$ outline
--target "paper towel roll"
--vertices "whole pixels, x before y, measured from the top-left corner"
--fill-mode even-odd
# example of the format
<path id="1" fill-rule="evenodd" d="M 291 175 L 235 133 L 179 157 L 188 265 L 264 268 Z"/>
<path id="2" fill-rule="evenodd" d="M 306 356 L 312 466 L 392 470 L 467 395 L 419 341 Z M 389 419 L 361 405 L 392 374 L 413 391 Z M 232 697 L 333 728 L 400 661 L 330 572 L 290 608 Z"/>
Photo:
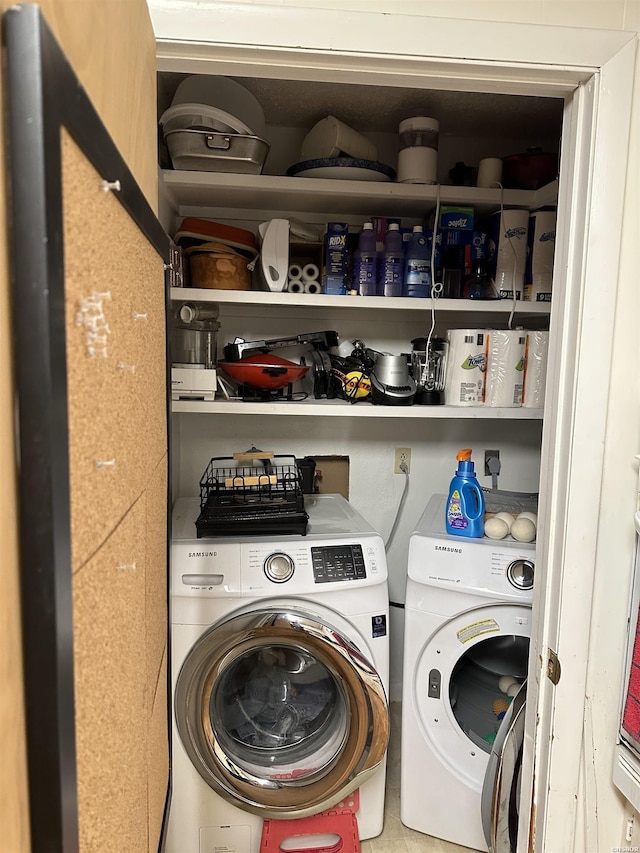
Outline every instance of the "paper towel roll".
<path id="1" fill-rule="evenodd" d="M 549 331 L 530 331 L 527 333 L 523 401 L 523 407 L 532 408 L 542 408 L 544 404 L 548 356 L 549 336 Z"/>
<path id="2" fill-rule="evenodd" d="M 545 302 L 551 302 L 556 226 L 556 211 L 536 211 L 530 215 L 528 229 L 528 247 L 524 283 L 524 299 L 528 301 Z"/>
<path id="3" fill-rule="evenodd" d="M 478 168 L 476 183 L 477 187 L 484 188 L 496 187 L 502 182 L 502 160 L 499 158 L 485 158 L 480 160 Z"/>
<path id="4" fill-rule="evenodd" d="M 492 214 L 491 232 L 488 249 L 489 273 L 501 298 L 513 299 L 515 290 L 517 299 L 522 299 L 526 261 L 529 214 L 528 210 L 514 209 Z"/>
<path id="5" fill-rule="evenodd" d="M 292 293 L 304 293 L 304 283 L 299 279 L 288 279 L 287 290 Z"/>
<path id="6" fill-rule="evenodd" d="M 485 405 L 495 407 L 515 408 L 522 406 L 525 360 L 526 332 L 522 330 L 490 330 L 487 357 Z"/>
<path id="7" fill-rule="evenodd" d="M 302 267 L 298 264 L 291 264 L 288 269 L 288 278 L 294 280 L 298 280 L 302 278 Z"/>
<path id="8" fill-rule="evenodd" d="M 448 348 L 445 387 L 445 404 L 455 406 L 478 406 L 483 404 L 485 387 L 486 351 L 488 333 L 487 329 L 452 329 L 447 332 Z"/>
<path id="9" fill-rule="evenodd" d="M 314 281 L 319 279 L 319 270 L 318 266 L 312 263 L 307 263 L 302 269 L 301 278 L 302 276 L 303 281 Z"/>
<path id="10" fill-rule="evenodd" d="M 304 292 L 308 294 L 316 294 L 321 292 L 320 282 L 316 280 L 308 280 L 304 282 Z"/>

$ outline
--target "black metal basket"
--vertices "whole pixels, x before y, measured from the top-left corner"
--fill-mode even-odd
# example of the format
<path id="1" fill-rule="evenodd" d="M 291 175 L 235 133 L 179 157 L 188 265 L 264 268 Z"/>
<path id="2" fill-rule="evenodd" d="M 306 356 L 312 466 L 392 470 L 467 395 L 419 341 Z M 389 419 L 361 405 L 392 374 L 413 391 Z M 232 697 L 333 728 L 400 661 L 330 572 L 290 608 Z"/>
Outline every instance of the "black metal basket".
<path id="1" fill-rule="evenodd" d="M 233 535 L 288 534 L 306 534 L 309 517 L 304 508 L 304 498 L 301 473 L 293 455 L 275 455 L 268 458 L 257 457 L 250 460 L 253 464 L 246 464 L 232 457 L 216 457 L 211 459 L 200 481 L 200 496 L 201 512 L 196 524 L 198 537 Z"/>

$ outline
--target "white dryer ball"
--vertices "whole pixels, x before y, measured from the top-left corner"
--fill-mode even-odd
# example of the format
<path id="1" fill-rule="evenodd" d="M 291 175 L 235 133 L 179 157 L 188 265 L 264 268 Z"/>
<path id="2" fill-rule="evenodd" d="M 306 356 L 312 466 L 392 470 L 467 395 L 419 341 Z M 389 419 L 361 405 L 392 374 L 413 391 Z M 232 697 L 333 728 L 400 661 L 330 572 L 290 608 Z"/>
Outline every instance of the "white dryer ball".
<path id="1" fill-rule="evenodd" d="M 536 526 L 531 520 L 524 518 L 519 518 L 514 521 L 510 531 L 513 538 L 521 542 L 532 542 L 536 536 Z"/>
<path id="2" fill-rule="evenodd" d="M 491 539 L 503 539 L 509 534 L 509 528 L 507 523 L 502 519 L 495 516 L 487 519 L 484 524 L 484 534 Z"/>
<path id="3" fill-rule="evenodd" d="M 537 515 L 532 512 L 526 511 L 522 512 L 518 515 L 516 520 L 521 518 L 525 518 L 533 522 L 533 524 L 537 526 Z"/>
<path id="4" fill-rule="evenodd" d="M 506 691 L 507 696 L 511 697 L 515 697 L 519 690 L 521 686 L 519 682 L 515 681 Z"/>
<path id="5" fill-rule="evenodd" d="M 509 532 L 514 521 L 514 516 L 506 511 L 502 511 L 497 513 L 494 517 L 504 520 L 508 526 Z"/>
<path id="6" fill-rule="evenodd" d="M 507 692 L 512 685 L 517 684 L 517 680 L 511 676 L 502 676 L 499 680 L 498 684 L 500 692 L 507 694 Z"/>

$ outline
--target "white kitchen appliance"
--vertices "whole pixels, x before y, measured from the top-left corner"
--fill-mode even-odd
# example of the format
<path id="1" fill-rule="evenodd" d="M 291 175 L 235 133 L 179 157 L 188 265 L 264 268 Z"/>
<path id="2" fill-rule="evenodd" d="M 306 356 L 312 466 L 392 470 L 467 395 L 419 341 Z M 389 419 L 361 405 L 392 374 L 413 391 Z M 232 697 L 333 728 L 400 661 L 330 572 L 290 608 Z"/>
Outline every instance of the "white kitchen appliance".
<path id="1" fill-rule="evenodd" d="M 483 828 L 482 801 L 491 808 L 505 796 L 493 779 L 486 779 L 492 745 L 502 742 L 501 722 L 527 673 L 535 547 L 509 538 L 500 541 L 452 536 L 445 533 L 446 495 L 433 495 L 410 538 L 405 615 L 401 764 L 401 822 L 420 832 L 480 850 L 489 849 Z M 505 777 L 499 761 L 492 761 L 490 769 L 500 783 L 516 786 L 517 772 Z M 514 750 L 514 743 L 509 739 L 503 748 Z M 499 850 L 510 850 L 508 843 Z"/>
<path id="2" fill-rule="evenodd" d="M 259 277 L 266 289 L 275 292 L 279 292 L 286 289 L 289 265 L 289 252 L 290 224 L 288 219 L 272 219 L 257 226 L 260 246 L 260 254 L 258 264 Z"/>
<path id="3" fill-rule="evenodd" d="M 382 539 L 341 495 L 307 495 L 304 503 L 310 519 L 306 535 L 197 538 L 195 522 L 200 512 L 199 499 L 179 498 L 174 509 L 171 554 L 170 607 L 172 666 L 172 793 L 165 853 L 258 853 L 264 819 L 288 819 L 318 814 L 359 788 L 358 825 L 361 839 L 379 835 L 383 825 L 386 747 L 388 738 L 388 603 L 386 558 Z"/>
<path id="4" fill-rule="evenodd" d="M 218 309 L 216 305 L 203 303 L 186 302 L 179 305 L 174 313 L 171 341 L 171 388 L 173 400 L 188 399 L 211 401 L 215 398 L 217 383 L 216 361 L 217 355 L 217 335 L 220 325 L 217 321 Z"/>

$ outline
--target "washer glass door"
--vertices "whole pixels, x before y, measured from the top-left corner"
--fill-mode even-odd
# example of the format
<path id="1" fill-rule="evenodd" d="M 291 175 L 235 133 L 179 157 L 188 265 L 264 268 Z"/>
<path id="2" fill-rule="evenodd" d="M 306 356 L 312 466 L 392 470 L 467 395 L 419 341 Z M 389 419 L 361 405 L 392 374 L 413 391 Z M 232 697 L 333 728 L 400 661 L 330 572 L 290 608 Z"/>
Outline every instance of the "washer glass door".
<path id="1" fill-rule="evenodd" d="M 313 614 L 298 608 L 266 607 L 232 616 L 208 630 L 191 649 L 178 675 L 175 693 L 175 714 L 178 731 L 190 759 L 207 784 L 233 804 L 264 817 L 300 817 L 321 811 L 358 787 L 385 757 L 389 729 L 387 701 L 381 679 L 370 661 L 344 633 Z"/>

